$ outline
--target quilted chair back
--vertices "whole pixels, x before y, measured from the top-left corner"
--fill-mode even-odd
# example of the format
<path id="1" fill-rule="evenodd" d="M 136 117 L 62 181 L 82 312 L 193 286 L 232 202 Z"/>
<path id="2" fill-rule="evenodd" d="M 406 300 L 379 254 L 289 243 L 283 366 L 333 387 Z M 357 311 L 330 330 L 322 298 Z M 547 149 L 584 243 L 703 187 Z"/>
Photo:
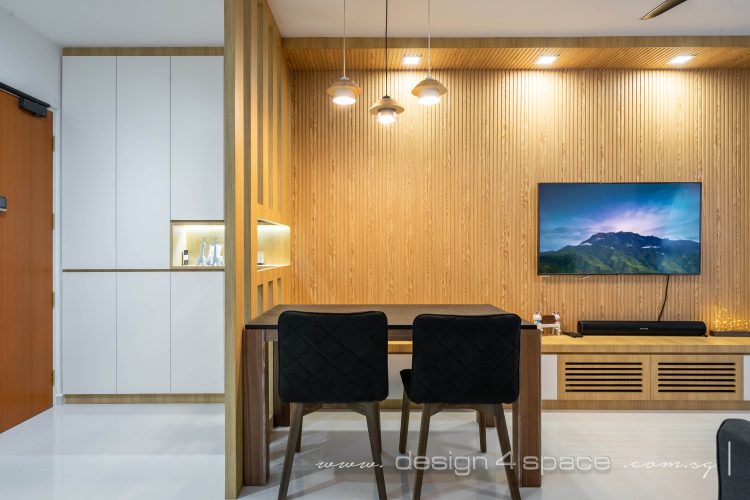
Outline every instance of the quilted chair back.
<path id="1" fill-rule="evenodd" d="M 410 399 L 417 403 L 480 404 L 513 403 L 519 396 L 519 382 L 520 318 L 513 314 L 478 316 L 432 315 L 426 314 L 416 317 L 413 326 L 413 350 Z"/>
<path id="2" fill-rule="evenodd" d="M 388 396 L 387 341 L 388 329 L 386 315 L 381 312 L 341 313 L 318 313 L 287 311 L 279 317 L 279 392 L 281 400 L 288 403 L 348 403 L 382 401 Z"/>

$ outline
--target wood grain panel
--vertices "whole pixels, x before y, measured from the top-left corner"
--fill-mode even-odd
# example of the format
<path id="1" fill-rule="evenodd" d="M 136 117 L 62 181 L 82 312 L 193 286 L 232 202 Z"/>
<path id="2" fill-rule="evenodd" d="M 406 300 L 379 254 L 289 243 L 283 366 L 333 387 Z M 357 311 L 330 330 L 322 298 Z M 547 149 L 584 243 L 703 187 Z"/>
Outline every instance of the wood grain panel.
<path id="1" fill-rule="evenodd" d="M 63 48 L 63 56 L 220 56 L 224 55 L 224 47 L 70 47 L 68 48 Z"/>
<path id="2" fill-rule="evenodd" d="M 65 404 L 185 404 L 208 403 L 224 403 L 225 399 L 224 394 L 107 394 L 97 395 L 93 394 L 77 395 L 71 395 L 69 394 L 64 396 Z"/>
<path id="3" fill-rule="evenodd" d="M 588 336 L 581 338 L 573 338 L 566 336 L 551 336 L 542 338 L 542 352 L 546 354 L 561 353 L 566 353 L 641 354 L 694 354 L 705 355 L 728 354 L 750 354 L 750 338 L 702 337 L 660 337 L 638 336 Z"/>
<path id="4" fill-rule="evenodd" d="M 673 276 L 664 319 L 707 321 L 725 306 L 734 317 L 750 318 L 750 263 L 744 254 L 750 245 L 750 175 L 750 70 L 625 71 L 621 70 L 571 70 L 563 71 L 437 71 L 436 76 L 450 89 L 443 103 L 430 108 L 419 105 L 409 91 L 424 75 L 420 72 L 393 72 L 390 92 L 406 109 L 394 126 L 380 127 L 366 108 L 385 92 L 382 71 L 352 71 L 351 77 L 363 87 L 362 100 L 349 110 L 332 106 L 325 91 L 337 72 L 301 71 L 294 72 L 292 298 L 295 303 L 491 303 L 529 318 L 535 310 L 561 311 L 564 328 L 573 328 L 578 319 L 656 319 L 666 280 L 659 276 L 539 277 L 536 273 L 537 223 L 537 182 L 577 181 L 699 181 L 703 182 L 702 276 Z"/>
<path id="5" fill-rule="evenodd" d="M 542 55 L 558 55 L 559 59 L 549 69 L 664 69 L 675 68 L 668 62 L 677 55 L 690 54 L 696 57 L 678 68 L 705 69 L 750 69 L 750 47 L 704 47 L 604 48 L 565 48 L 552 46 L 543 48 L 503 49 L 432 49 L 432 64 L 434 69 L 446 70 L 539 69 L 535 61 Z M 341 66 L 341 49 L 291 49 L 286 51 L 290 67 L 295 70 L 333 70 Z M 348 49 L 347 67 L 352 70 L 375 69 L 384 69 L 383 49 Z M 402 58 L 407 55 L 419 54 L 423 56 L 421 63 L 412 67 L 426 71 L 426 49 L 403 49 L 389 50 L 389 68 L 404 68 Z"/>
<path id="6" fill-rule="evenodd" d="M 559 355 L 558 360 L 558 397 L 562 400 L 647 400 L 651 399 L 651 360 L 649 355 Z"/>
<path id="7" fill-rule="evenodd" d="M 543 410 L 621 410 L 632 411 L 649 410 L 672 411 L 699 410 L 744 411 L 750 410 L 750 401 L 733 401 L 729 400 L 711 401 L 687 400 L 666 401 L 654 400 L 645 401 L 637 400 L 602 400 L 598 401 L 572 400 L 558 400 L 554 401 L 542 401 Z"/>
<path id="8" fill-rule="evenodd" d="M 633 410 L 637 411 L 644 410 L 678 411 L 691 410 L 698 410 L 745 411 L 750 410 L 750 401 L 716 400 L 709 401 L 703 400 L 674 400 L 670 401 L 652 400 L 542 400 L 542 410 Z M 401 399 L 388 399 L 381 403 L 381 410 L 400 410 L 402 405 Z M 421 405 L 412 403 L 411 407 L 414 411 L 420 409 Z M 510 405 L 504 405 L 506 411 L 510 410 Z"/>
<path id="9" fill-rule="evenodd" d="M 553 47 L 574 48 L 647 48 L 670 47 L 750 47 L 750 36 L 744 35 L 732 36 L 705 36 L 678 35 L 674 36 L 605 36 L 583 37 L 433 37 L 431 42 L 434 49 L 508 49 Z M 342 49 L 342 37 L 294 37 L 283 39 L 284 50 L 307 49 Z M 353 49 L 384 49 L 383 37 L 347 37 L 347 47 Z M 426 48 L 428 41 L 426 37 L 390 37 L 388 41 L 389 48 L 399 49 L 410 48 Z"/>
<path id="10" fill-rule="evenodd" d="M 743 356 L 709 355 L 689 356 L 685 355 L 675 356 L 651 356 L 651 391 L 652 399 L 659 400 L 679 401 L 694 400 L 743 400 Z"/>
<path id="11" fill-rule="evenodd" d="M 290 266 L 261 269 L 256 265 L 258 219 L 291 226 L 291 76 L 281 46 L 281 38 L 267 1 L 225 0 L 225 136 L 226 264 L 228 269 L 226 283 L 226 407 L 227 421 L 226 444 L 226 498 L 236 498 L 244 485 L 264 485 L 268 472 L 265 459 L 268 452 L 267 429 L 272 405 L 254 405 L 242 400 L 243 381 L 252 391 L 265 391 L 274 356 L 263 357 L 271 361 L 264 367 L 265 375 L 243 373 L 242 332 L 244 324 L 276 303 L 287 301 L 292 287 L 286 283 L 291 272 Z M 250 353 L 265 346 L 247 346 Z"/>
<path id="12" fill-rule="evenodd" d="M 244 484 L 244 451 L 241 361 L 241 345 L 246 311 L 245 304 L 250 291 L 246 289 L 246 282 L 249 272 L 245 264 L 251 250 L 245 246 L 245 209 L 246 132 L 245 103 L 246 95 L 244 50 L 246 33 L 245 2 L 238 0 L 224 0 L 225 23 L 224 82 L 224 132 L 225 190 L 224 194 L 225 214 L 225 360 L 225 496 L 229 499 L 238 498 Z"/>
<path id="13" fill-rule="evenodd" d="M 668 61 L 678 54 L 695 54 L 695 59 L 679 67 L 697 69 L 715 69 L 750 68 L 750 36 L 725 37 L 705 37 L 667 36 L 663 37 L 601 37 L 579 38 L 441 38 L 432 40 L 432 68 L 445 70 L 539 69 L 535 62 L 540 55 L 551 54 L 560 56 L 551 69 L 667 69 L 671 67 Z M 292 70 L 337 70 L 341 63 L 341 38 L 290 38 L 284 40 L 284 49 Z M 349 38 L 347 42 L 347 66 L 354 70 L 384 70 L 383 38 Z M 414 68 L 426 71 L 426 38 L 397 38 L 389 40 L 389 68 L 403 68 L 402 59 L 404 55 L 423 55 L 422 62 Z"/>

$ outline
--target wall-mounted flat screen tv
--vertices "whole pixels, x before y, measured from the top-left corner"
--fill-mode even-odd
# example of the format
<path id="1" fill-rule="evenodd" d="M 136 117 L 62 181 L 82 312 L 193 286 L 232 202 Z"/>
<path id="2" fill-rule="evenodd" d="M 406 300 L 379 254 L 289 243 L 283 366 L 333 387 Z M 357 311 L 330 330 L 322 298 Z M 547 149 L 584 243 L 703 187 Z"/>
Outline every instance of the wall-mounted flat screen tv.
<path id="1" fill-rule="evenodd" d="M 693 275 L 701 273 L 701 183 L 695 182 L 678 183 L 539 183 L 538 214 L 538 274 L 546 275 L 567 274 L 589 275 L 612 274 L 680 274 Z"/>

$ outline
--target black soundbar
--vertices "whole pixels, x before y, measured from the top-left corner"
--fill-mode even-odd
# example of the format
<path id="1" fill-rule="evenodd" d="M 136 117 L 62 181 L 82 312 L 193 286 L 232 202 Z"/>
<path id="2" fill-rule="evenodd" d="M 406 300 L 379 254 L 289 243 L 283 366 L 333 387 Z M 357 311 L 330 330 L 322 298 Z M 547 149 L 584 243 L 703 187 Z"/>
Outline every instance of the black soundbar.
<path id="1" fill-rule="evenodd" d="M 598 321 L 582 320 L 578 322 L 578 332 L 584 335 L 623 335 L 668 336 L 705 336 L 706 332 L 706 326 L 704 322 L 698 321 Z"/>

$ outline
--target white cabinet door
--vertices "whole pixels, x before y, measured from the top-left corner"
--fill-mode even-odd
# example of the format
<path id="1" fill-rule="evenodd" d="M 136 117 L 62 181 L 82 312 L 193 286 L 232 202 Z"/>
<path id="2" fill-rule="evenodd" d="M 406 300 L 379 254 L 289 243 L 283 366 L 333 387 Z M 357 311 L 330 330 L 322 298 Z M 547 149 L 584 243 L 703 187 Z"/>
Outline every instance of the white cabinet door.
<path id="1" fill-rule="evenodd" d="M 224 272 L 172 272 L 172 304 L 171 308 L 172 322 L 172 378 L 172 393 L 224 393 Z"/>
<path id="2" fill-rule="evenodd" d="M 119 269 L 165 269 L 169 267 L 170 249 L 170 57 L 117 57 L 117 265 Z"/>
<path id="3" fill-rule="evenodd" d="M 115 205 L 116 183 L 116 57 L 75 57 L 65 56 L 63 62 L 61 126 L 62 130 L 61 144 L 62 224 L 62 268 L 67 269 L 112 269 L 116 267 Z"/>
<path id="4" fill-rule="evenodd" d="M 223 56 L 171 57 L 172 73 L 172 97 L 171 120 L 172 125 L 171 158 L 171 219 L 176 220 L 224 220 L 223 191 L 224 187 L 223 142 Z"/>
<path id="5" fill-rule="evenodd" d="M 117 282 L 117 393 L 123 394 L 170 393 L 170 272 L 125 272 L 118 273 Z"/>
<path id="6" fill-rule="evenodd" d="M 62 279 L 62 385 L 64 394 L 112 394 L 116 392 L 116 273 L 81 273 L 65 272 Z"/>
<path id="7" fill-rule="evenodd" d="M 558 356 L 555 354 L 545 354 L 541 356 L 541 396 L 542 400 L 558 400 Z"/>

